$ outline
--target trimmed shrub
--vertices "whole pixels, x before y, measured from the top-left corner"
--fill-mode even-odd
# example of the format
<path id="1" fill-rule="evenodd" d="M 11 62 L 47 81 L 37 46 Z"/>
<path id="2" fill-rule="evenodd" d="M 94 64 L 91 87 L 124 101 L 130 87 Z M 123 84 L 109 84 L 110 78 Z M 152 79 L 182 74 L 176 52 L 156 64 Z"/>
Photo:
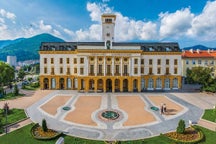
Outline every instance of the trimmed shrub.
<path id="1" fill-rule="evenodd" d="M 176 130 L 177 133 L 182 134 L 185 132 L 185 121 L 181 119 L 178 124 L 178 126 Z"/>
<path id="2" fill-rule="evenodd" d="M 14 91 L 13 92 L 15 96 L 18 96 L 19 94 L 19 90 L 17 84 L 15 84 L 14 87 Z"/>
<path id="3" fill-rule="evenodd" d="M 44 118 L 42 121 L 42 128 L 44 132 L 47 132 L 48 130 L 47 126 L 46 121 Z"/>

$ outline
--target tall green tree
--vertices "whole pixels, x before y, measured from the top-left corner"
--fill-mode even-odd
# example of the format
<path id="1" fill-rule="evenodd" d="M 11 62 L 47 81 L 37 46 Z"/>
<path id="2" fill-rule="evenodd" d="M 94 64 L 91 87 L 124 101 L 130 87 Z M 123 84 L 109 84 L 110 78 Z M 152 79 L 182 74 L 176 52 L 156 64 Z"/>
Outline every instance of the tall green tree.
<path id="1" fill-rule="evenodd" d="M 8 85 L 14 78 L 15 74 L 15 72 L 14 68 L 7 64 L 7 63 L 0 61 L 0 86 Z"/>
<path id="2" fill-rule="evenodd" d="M 18 79 L 19 77 L 22 81 L 24 79 L 25 75 L 25 73 L 23 69 L 20 69 L 18 73 Z"/>

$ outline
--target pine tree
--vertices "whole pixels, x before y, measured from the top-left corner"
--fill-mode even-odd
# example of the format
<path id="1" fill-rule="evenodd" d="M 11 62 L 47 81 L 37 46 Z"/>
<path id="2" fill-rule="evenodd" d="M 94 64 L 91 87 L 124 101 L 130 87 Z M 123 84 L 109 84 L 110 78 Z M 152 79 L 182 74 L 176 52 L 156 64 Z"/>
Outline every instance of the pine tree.
<path id="1" fill-rule="evenodd" d="M 176 130 L 177 133 L 182 134 L 185 132 L 185 121 L 181 119 L 178 124 L 178 126 Z"/>
<path id="2" fill-rule="evenodd" d="M 42 121 L 42 128 L 44 132 L 47 132 L 48 130 L 47 126 L 46 121 L 44 118 Z"/>

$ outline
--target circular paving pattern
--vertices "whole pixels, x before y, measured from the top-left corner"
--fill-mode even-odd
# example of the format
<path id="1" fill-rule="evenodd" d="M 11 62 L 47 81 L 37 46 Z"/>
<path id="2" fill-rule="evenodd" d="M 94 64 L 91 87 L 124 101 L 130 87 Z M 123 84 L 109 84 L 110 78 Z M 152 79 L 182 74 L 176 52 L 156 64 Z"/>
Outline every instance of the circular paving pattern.
<path id="1" fill-rule="evenodd" d="M 176 125 L 180 119 L 184 119 L 187 126 L 189 120 L 193 121 L 197 121 L 202 114 L 202 110 L 184 101 L 173 95 L 165 93 L 156 94 L 152 93 L 112 93 L 78 93 L 74 91 L 56 91 L 51 94 L 43 98 L 31 106 L 26 110 L 31 120 L 39 124 L 44 117 L 51 128 L 58 131 L 61 131 L 69 135 L 90 139 L 105 140 L 126 140 L 141 139 L 177 129 Z M 153 108 L 160 108 L 162 103 L 165 103 L 167 107 L 167 112 L 162 115 L 159 110 Z"/>

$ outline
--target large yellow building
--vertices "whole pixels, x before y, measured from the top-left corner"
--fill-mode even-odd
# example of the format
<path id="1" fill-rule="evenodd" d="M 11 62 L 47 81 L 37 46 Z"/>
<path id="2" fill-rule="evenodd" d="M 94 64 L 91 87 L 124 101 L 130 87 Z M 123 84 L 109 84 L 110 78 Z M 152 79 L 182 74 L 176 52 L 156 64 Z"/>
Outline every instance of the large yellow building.
<path id="1" fill-rule="evenodd" d="M 177 89 L 181 88 L 181 52 L 177 43 L 131 43 L 114 42 L 114 31 L 116 16 L 112 14 L 104 14 L 102 17 L 102 36 L 103 42 L 61 42 L 53 43 L 51 42 L 47 43 L 45 42 L 41 44 L 40 51 L 40 81 L 41 89 L 73 89 L 89 92 L 93 91 L 96 92 L 120 92 L 129 91 L 127 92 L 150 90 L 164 90 Z"/>

